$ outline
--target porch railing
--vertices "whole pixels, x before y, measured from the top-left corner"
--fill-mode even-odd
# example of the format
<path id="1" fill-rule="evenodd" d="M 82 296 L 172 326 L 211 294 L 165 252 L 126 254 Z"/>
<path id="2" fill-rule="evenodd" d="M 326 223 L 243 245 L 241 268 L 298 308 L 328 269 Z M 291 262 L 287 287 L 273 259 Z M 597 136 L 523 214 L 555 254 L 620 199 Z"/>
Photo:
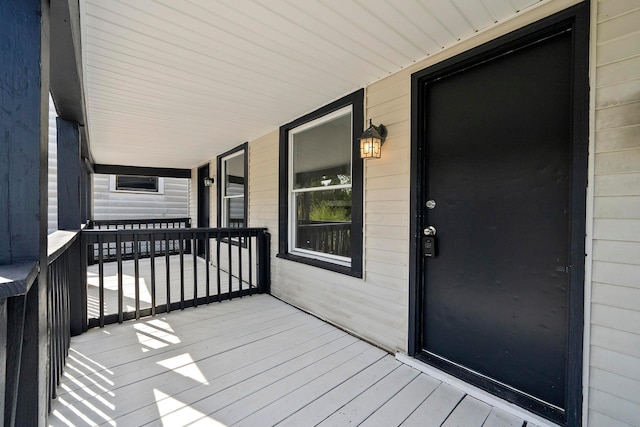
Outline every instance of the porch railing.
<path id="1" fill-rule="evenodd" d="M 56 393 L 69 348 L 71 333 L 82 333 L 83 325 L 74 324 L 73 312 L 75 307 L 84 305 L 81 289 L 85 283 L 84 264 L 79 231 L 56 231 L 48 236 L 47 264 L 43 266 L 35 261 L 19 264 L 0 266 L 0 356 L 2 379 L 0 383 L 0 424 L 9 426 L 18 425 L 35 425 L 38 414 L 34 409 L 40 405 L 39 384 L 47 380 L 41 376 L 39 369 L 44 356 L 48 359 L 48 378 L 46 399 L 49 409 Z M 39 340 L 46 336 L 46 341 Z"/>
<path id="2" fill-rule="evenodd" d="M 330 254 L 342 256 L 350 256 L 351 222 L 323 222 L 307 221 L 299 224 L 297 228 L 297 247 Z"/>
<path id="3" fill-rule="evenodd" d="M 202 228 L 162 229 L 152 229 L 83 230 L 84 244 L 94 251 L 97 263 L 88 269 L 88 325 L 93 327 L 156 314 L 255 293 L 269 292 L 269 257 L 270 235 L 264 228 L 234 228 L 208 229 Z M 157 251 L 157 247 L 166 247 L 167 242 L 176 242 L 176 256 L 165 250 Z M 199 256 L 196 251 L 187 252 L 187 248 L 196 247 L 197 242 L 204 246 L 203 255 Z M 106 248 L 113 248 L 115 262 L 108 262 L 113 258 L 106 253 L 111 250 Z M 131 251 L 131 260 L 125 260 L 125 248 Z M 146 251 L 140 248 L 148 248 L 148 258 Z"/>
<path id="4" fill-rule="evenodd" d="M 142 219 L 102 220 L 93 220 L 89 222 L 88 229 L 99 230 L 119 230 L 176 229 L 191 228 L 191 219 L 187 217 L 185 218 L 164 218 Z M 179 252 L 177 239 L 157 242 L 154 250 L 156 255 L 164 254 L 166 250 L 171 255 L 177 255 Z M 148 241 L 139 241 L 136 249 L 139 258 L 151 257 L 151 249 Z M 105 261 L 116 261 L 116 253 L 115 242 L 104 247 L 102 256 Z M 124 260 L 133 259 L 133 242 L 124 242 L 121 248 L 121 255 Z M 96 264 L 98 259 L 98 250 L 95 245 L 88 253 L 89 256 L 88 261 L 89 265 Z M 191 246 L 190 243 L 181 248 L 186 253 L 191 253 Z"/>
<path id="5" fill-rule="evenodd" d="M 79 289 L 84 282 L 83 278 L 84 270 L 81 260 L 81 240 L 77 231 L 57 231 L 49 235 L 47 272 L 48 284 L 48 298 L 49 352 L 49 406 L 52 399 L 56 398 L 58 387 L 70 345 L 71 333 L 71 289 Z M 78 302 L 82 299 L 75 297 L 73 304 Z"/>

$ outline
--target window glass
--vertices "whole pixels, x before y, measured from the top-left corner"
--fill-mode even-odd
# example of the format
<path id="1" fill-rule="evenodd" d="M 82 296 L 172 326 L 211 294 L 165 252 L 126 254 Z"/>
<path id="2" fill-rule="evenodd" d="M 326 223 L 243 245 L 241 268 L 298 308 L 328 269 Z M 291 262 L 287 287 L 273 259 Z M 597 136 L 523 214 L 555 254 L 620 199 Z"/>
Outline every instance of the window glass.
<path id="1" fill-rule="evenodd" d="M 352 122 L 351 107 L 347 107 L 290 131 L 291 173 L 290 206 L 292 210 L 290 219 L 292 251 L 313 252 L 327 255 L 339 261 L 348 262 L 351 253 L 350 240 L 352 213 L 351 164 L 352 142 Z"/>
<path id="2" fill-rule="evenodd" d="M 293 145 L 293 189 L 351 183 L 351 114 L 348 110 L 345 115 L 317 125 L 298 132 L 292 131 Z"/>
<path id="3" fill-rule="evenodd" d="M 246 227 L 245 218 L 245 187 L 246 183 L 245 178 L 245 151 L 243 150 L 222 159 L 223 177 L 222 212 L 222 226 L 235 228 L 242 227 Z"/>
<path id="4" fill-rule="evenodd" d="M 363 163 L 360 157 L 360 145 L 357 138 L 362 134 L 364 122 L 364 90 L 360 89 L 280 127 L 279 151 L 278 224 L 278 257 L 284 259 L 356 277 L 362 277 L 363 239 Z"/>
<path id="5" fill-rule="evenodd" d="M 142 176 L 116 175 L 116 191 L 132 191 L 155 192 L 159 192 L 158 177 Z"/>

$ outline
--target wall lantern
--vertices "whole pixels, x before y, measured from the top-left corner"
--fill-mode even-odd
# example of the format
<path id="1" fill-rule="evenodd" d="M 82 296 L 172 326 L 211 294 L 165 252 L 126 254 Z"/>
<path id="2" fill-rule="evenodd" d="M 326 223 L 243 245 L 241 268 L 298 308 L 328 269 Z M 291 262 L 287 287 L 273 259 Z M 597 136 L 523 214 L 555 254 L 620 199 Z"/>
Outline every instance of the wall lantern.
<path id="1" fill-rule="evenodd" d="M 211 187 L 214 183 L 214 178 L 209 177 L 205 177 L 204 180 L 204 186 L 207 187 Z"/>
<path id="2" fill-rule="evenodd" d="M 370 118 L 370 125 L 362 134 L 359 139 L 360 141 L 360 150 L 362 159 L 370 159 L 375 158 L 377 159 L 381 157 L 381 148 L 387 135 L 387 131 L 384 125 L 381 124 L 378 126 L 373 125 Z"/>

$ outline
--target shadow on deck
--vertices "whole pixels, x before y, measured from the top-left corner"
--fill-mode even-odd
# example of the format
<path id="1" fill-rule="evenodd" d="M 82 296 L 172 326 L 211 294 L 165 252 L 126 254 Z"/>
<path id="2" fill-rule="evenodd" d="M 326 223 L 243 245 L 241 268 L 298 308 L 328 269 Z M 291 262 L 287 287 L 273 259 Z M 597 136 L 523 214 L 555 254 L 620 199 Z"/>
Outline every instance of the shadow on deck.
<path id="1" fill-rule="evenodd" d="M 391 355 L 268 295 L 254 295 L 191 309 L 94 329 L 73 338 L 65 372 L 49 420 L 50 426 L 87 425 L 136 426 L 145 425 L 181 426 L 185 425 L 214 426 L 328 425 L 405 426 L 455 425 L 472 426 L 523 426 L 522 420 L 477 400 L 454 388 L 399 362 Z"/>

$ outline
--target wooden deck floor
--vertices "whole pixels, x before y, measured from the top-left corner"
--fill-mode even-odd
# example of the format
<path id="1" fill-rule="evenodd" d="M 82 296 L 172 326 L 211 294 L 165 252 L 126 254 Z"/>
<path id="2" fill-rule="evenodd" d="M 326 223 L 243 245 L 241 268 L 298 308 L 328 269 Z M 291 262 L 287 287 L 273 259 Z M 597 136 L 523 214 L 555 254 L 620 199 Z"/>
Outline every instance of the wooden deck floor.
<path id="1" fill-rule="evenodd" d="M 76 426 L 95 425 L 128 426 L 156 425 L 171 426 L 272 426 L 342 426 L 351 425 L 376 426 L 523 426 L 524 421 L 490 406 L 399 362 L 391 355 L 268 295 L 247 297 L 92 330 L 73 339 L 66 370 L 49 418 L 50 426 Z"/>

